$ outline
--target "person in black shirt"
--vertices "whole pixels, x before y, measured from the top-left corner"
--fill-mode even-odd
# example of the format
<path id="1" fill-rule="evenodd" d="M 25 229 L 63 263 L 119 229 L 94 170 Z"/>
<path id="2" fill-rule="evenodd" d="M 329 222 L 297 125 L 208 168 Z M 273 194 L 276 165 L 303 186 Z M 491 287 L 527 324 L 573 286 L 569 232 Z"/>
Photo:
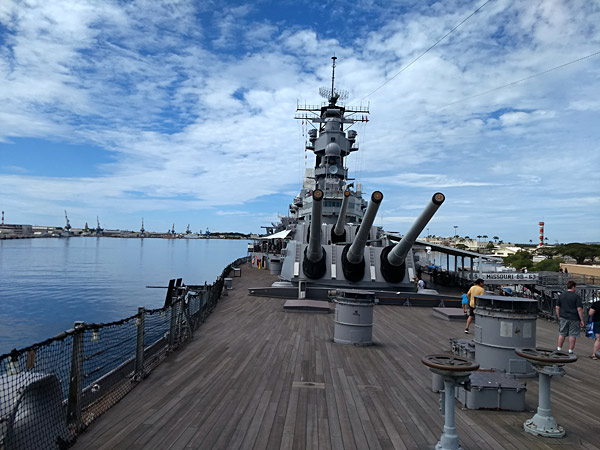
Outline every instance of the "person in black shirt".
<path id="1" fill-rule="evenodd" d="M 583 319 L 583 307 L 581 298 L 576 292 L 576 283 L 570 279 L 567 284 L 567 292 L 563 292 L 557 301 L 556 308 L 556 314 L 559 321 L 559 333 L 557 350 L 561 351 L 563 345 L 566 337 L 569 336 L 569 348 L 568 352 L 572 354 L 574 350 L 576 339 L 580 333 L 580 329 L 585 326 Z"/>
<path id="2" fill-rule="evenodd" d="M 589 315 L 593 321 L 594 330 L 595 338 L 592 355 L 589 357 L 595 360 L 599 359 L 598 354 L 600 347 L 600 301 L 593 302 L 588 311 Z"/>

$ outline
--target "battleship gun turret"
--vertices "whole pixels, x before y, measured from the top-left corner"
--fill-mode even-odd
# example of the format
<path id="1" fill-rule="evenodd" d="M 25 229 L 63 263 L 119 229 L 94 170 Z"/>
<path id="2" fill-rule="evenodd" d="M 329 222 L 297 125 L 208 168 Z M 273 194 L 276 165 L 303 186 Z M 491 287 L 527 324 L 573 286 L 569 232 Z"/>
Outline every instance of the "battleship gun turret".
<path id="1" fill-rule="evenodd" d="M 363 278 L 365 266 L 364 255 L 364 250 L 368 240 L 369 234 L 381 202 L 383 198 L 383 194 L 379 191 L 375 191 L 372 195 L 360 227 L 352 244 L 344 247 L 342 254 L 342 268 L 344 275 L 347 280 L 355 282 L 359 281 Z"/>
<path id="2" fill-rule="evenodd" d="M 404 262 L 407 255 L 419 235 L 423 230 L 445 200 L 444 194 L 438 192 L 433 195 L 431 200 L 409 230 L 396 245 L 391 245 L 384 248 L 381 253 L 381 272 L 385 280 L 389 282 L 397 283 L 402 281 L 405 275 L 405 266 Z"/>
<path id="3" fill-rule="evenodd" d="M 345 242 L 346 238 L 345 221 L 349 203 L 350 195 L 350 191 L 346 189 L 344 192 L 344 196 L 339 214 L 335 226 L 332 230 L 331 237 L 331 242 L 334 244 L 341 242 Z"/>
<path id="4" fill-rule="evenodd" d="M 268 292 L 274 296 L 327 298 L 329 288 L 356 289 L 374 291 L 386 291 L 405 299 L 405 292 L 412 292 L 413 288 L 410 278 L 416 265 L 412 245 L 445 199 L 444 194 L 436 193 L 429 204 L 398 244 L 393 234 L 388 234 L 373 224 L 384 195 L 378 191 L 373 192 L 369 201 L 363 198 L 362 186 L 358 181 L 354 190 L 346 163 L 348 155 L 359 150 L 356 130 L 350 129 L 355 123 L 368 122 L 369 106 L 348 106 L 343 103 L 348 93 L 336 89 L 334 84 L 335 56 L 333 62 L 331 88 L 321 88 L 320 93 L 327 101 L 319 106 L 297 104 L 295 117 L 308 127 L 306 149 L 315 155 L 314 167 L 306 168 L 301 190 L 290 206 L 290 216 L 283 218 L 277 226 L 285 235 L 285 249 L 277 257 L 278 264 L 271 265 L 269 269 L 280 277 L 277 284 L 262 292 Z M 265 251 L 256 251 L 257 260 L 265 261 Z"/>
<path id="5" fill-rule="evenodd" d="M 317 189 L 312 192 L 312 211 L 308 245 L 305 249 L 302 266 L 304 274 L 309 278 L 314 279 L 319 279 L 326 273 L 326 253 L 321 244 L 322 206 L 323 207 L 322 201 L 324 196 L 323 190 Z"/>

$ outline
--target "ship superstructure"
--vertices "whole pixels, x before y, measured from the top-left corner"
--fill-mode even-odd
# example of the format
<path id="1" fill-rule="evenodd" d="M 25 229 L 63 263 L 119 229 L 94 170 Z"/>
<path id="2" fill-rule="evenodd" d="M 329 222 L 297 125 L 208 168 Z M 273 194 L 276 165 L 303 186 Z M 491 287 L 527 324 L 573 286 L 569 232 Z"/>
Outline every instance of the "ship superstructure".
<path id="1" fill-rule="evenodd" d="M 278 283 L 277 290 L 285 289 L 285 282 L 294 286 L 304 282 L 311 286 L 381 289 L 395 289 L 413 286 L 414 266 L 411 249 L 416 239 L 444 200 L 444 194 L 436 193 L 414 225 L 397 244 L 381 227 L 373 225 L 383 194 L 379 191 L 372 192 L 368 203 L 363 198 L 361 184 L 349 178 L 345 160 L 353 152 L 358 151 L 357 132 L 351 128 L 356 122 L 368 122 L 369 107 L 346 107 L 341 103 L 348 94 L 335 88 L 336 57 L 332 57 L 332 88 L 321 88 L 320 93 L 327 101 L 320 106 L 298 105 L 295 118 L 306 122 L 313 127 L 308 132 L 306 150 L 315 153 L 315 168 L 307 169 L 302 189 L 289 206 L 289 217 L 272 227 L 274 234 L 269 235 L 255 250 L 255 264 L 260 260 L 262 267 L 268 266 L 274 272 L 279 273 L 283 283 Z M 286 239 L 282 245 L 273 245 L 273 240 Z"/>

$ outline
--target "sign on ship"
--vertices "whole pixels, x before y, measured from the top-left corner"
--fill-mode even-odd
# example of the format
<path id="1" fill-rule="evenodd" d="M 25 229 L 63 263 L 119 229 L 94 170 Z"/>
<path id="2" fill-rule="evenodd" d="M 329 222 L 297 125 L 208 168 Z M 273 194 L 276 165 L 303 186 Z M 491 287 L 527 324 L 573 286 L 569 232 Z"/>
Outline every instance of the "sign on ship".
<path id="1" fill-rule="evenodd" d="M 479 278 L 483 279 L 486 284 L 522 283 L 527 282 L 537 282 L 539 273 L 503 272 L 492 272 L 484 273 L 486 272 L 477 274 L 478 273 L 473 274 L 473 278 Z"/>

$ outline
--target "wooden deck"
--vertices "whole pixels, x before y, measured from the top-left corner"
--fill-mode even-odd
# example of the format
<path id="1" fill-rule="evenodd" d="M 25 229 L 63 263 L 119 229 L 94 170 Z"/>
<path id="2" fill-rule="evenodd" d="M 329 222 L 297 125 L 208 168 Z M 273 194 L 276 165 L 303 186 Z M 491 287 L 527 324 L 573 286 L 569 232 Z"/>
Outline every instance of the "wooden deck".
<path id="1" fill-rule="evenodd" d="M 463 322 L 451 322 L 435 318 L 429 308 L 393 306 L 375 306 L 373 336 L 376 345 L 369 347 L 346 346 L 333 343 L 333 314 L 284 313 L 282 300 L 246 296 L 248 287 L 266 286 L 275 279 L 265 271 L 243 267 L 241 278 L 233 278 L 233 289 L 196 333 L 194 340 L 173 354 L 119 403 L 97 420 L 79 438 L 73 449 L 358 449 L 433 449 L 443 431 L 443 417 L 439 409 L 439 394 L 431 392 L 431 374 L 421 361 L 423 355 L 449 350 L 449 337 L 465 337 Z M 566 376 L 552 381 L 552 404 L 554 417 L 568 432 L 563 439 L 538 438 L 524 433 L 522 426 L 537 407 L 538 384 L 535 379 L 527 379 L 526 405 L 530 411 L 522 413 L 457 409 L 455 422 L 463 449 L 600 449 L 600 361 L 589 360 L 593 341 L 580 337 L 575 348 L 580 360 L 566 367 Z M 555 347 L 557 324 L 537 320 L 537 346 Z"/>

